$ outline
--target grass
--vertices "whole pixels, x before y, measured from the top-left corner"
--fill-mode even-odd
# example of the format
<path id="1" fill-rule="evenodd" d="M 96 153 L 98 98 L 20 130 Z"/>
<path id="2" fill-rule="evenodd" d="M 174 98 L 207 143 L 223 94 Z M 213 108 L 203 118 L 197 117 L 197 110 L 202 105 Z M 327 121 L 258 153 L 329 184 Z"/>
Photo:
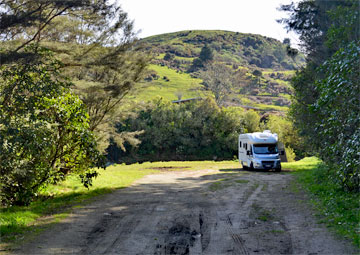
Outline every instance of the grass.
<path id="1" fill-rule="evenodd" d="M 357 247 L 360 247 L 360 194 L 347 192 L 331 180 L 328 170 L 317 158 L 313 157 L 290 163 L 282 163 L 283 168 L 291 170 L 297 178 L 297 182 L 301 187 L 296 186 L 291 190 L 298 192 L 305 189 L 310 194 L 311 200 L 310 202 L 314 205 L 320 223 L 324 223 L 328 227 L 341 236 L 352 241 Z"/>
<path id="2" fill-rule="evenodd" d="M 266 222 L 266 221 L 273 220 L 274 218 L 273 214 L 270 210 L 263 208 L 256 204 L 253 204 L 252 207 L 255 212 L 256 212 L 257 216 L 256 218 L 259 220 Z"/>
<path id="3" fill-rule="evenodd" d="M 300 171 L 295 173 L 299 182 L 311 195 L 311 202 L 316 208 L 320 223 L 324 223 L 328 227 L 333 230 L 339 235 L 351 240 L 356 246 L 360 248 L 360 193 L 352 193 L 344 191 L 342 188 L 331 180 L 326 168 L 323 164 L 309 171 Z"/>
<path id="4" fill-rule="evenodd" d="M 200 97 L 204 96 L 204 92 L 202 90 L 202 79 L 192 78 L 189 74 L 185 73 L 177 72 L 176 70 L 169 68 L 165 66 L 154 65 L 150 65 L 148 69 L 155 71 L 159 77 L 159 79 L 149 82 L 143 83 L 144 87 L 138 91 L 133 95 L 128 96 L 127 99 L 138 102 L 142 101 L 146 102 L 156 98 L 156 97 L 160 96 L 169 100 L 178 100 L 177 94 L 181 94 L 183 99 L 191 98 L 196 97 Z M 164 79 L 165 76 L 168 80 Z"/>
<path id="5" fill-rule="evenodd" d="M 283 169 L 286 169 L 292 171 L 310 170 L 314 170 L 318 165 L 318 164 L 322 162 L 317 158 L 315 157 L 308 157 L 301 160 L 294 162 L 285 163 L 281 163 Z"/>

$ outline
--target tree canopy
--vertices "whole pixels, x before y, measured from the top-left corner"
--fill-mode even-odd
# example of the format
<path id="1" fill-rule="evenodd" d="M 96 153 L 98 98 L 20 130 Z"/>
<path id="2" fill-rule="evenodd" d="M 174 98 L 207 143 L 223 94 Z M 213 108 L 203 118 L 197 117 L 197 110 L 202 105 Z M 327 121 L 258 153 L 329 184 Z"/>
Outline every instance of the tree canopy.
<path id="1" fill-rule="evenodd" d="M 70 89 L 71 83 L 62 77 L 59 72 L 60 64 L 50 56 L 46 50 L 38 49 L 37 54 L 43 55 L 40 60 L 29 65 L 16 65 L 6 66 L 1 69 L 0 96 L 0 190 L 2 202 L 8 204 L 28 204 L 39 189 L 46 184 L 53 183 L 64 179 L 67 174 L 71 172 L 91 176 L 90 167 L 103 166 L 101 156 L 96 147 L 95 137 L 89 129 L 89 118 L 83 103 Z M 85 178 L 86 183 L 89 184 L 89 179 Z"/>
<path id="2" fill-rule="evenodd" d="M 63 179 L 69 173 L 80 173 L 85 186 L 91 185 L 91 178 L 96 176 L 96 171 L 88 169 L 96 165 L 102 166 L 100 158 L 111 138 L 119 143 L 135 139 L 135 133 L 117 134 L 115 127 L 117 120 L 121 114 L 119 108 L 124 97 L 142 77 L 146 69 L 148 58 L 146 53 L 140 52 L 132 22 L 117 4 L 107 0 L 64 1 L 52 0 L 33 1 L 29 0 L 2 0 L 0 4 L 0 37 L 1 81 L 0 90 L 1 112 L 0 119 L 2 163 L 1 169 L 2 177 L 1 189 L 7 197 L 2 197 L 6 204 L 28 203 L 41 186 Z"/>
<path id="3" fill-rule="evenodd" d="M 360 177 L 360 164 L 358 155 L 359 149 L 359 115 L 360 111 L 359 94 L 360 90 L 359 81 L 359 73 L 360 69 L 359 62 L 360 43 L 359 39 L 360 27 L 359 10 L 360 4 L 358 0 L 338 1 L 304 0 L 296 4 L 282 6 L 282 10 L 289 12 L 290 16 L 282 21 L 289 29 L 299 33 L 303 48 L 307 54 L 307 65 L 297 73 L 292 82 L 294 89 L 294 98 L 291 110 L 292 119 L 304 138 L 308 147 L 321 158 L 331 171 L 333 178 L 345 189 L 353 191 L 359 191 Z"/>

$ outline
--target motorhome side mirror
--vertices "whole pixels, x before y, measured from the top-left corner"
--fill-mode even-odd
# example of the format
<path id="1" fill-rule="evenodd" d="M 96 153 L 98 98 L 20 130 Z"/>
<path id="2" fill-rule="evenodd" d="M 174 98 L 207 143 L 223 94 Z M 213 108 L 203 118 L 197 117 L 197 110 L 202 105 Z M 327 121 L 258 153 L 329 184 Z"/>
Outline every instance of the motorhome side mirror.
<path id="1" fill-rule="evenodd" d="M 280 151 L 280 155 L 285 155 L 285 151 Z"/>
<path id="2" fill-rule="evenodd" d="M 247 153 L 247 155 L 251 155 L 251 151 L 247 151 L 246 155 Z"/>

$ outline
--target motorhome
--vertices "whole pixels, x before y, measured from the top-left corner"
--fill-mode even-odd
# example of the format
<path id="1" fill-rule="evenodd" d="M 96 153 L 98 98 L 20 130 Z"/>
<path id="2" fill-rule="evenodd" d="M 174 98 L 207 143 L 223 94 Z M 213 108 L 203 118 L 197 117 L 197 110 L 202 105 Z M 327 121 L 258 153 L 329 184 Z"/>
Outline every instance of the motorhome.
<path id="1" fill-rule="evenodd" d="M 277 171 L 281 171 L 281 165 L 280 154 L 283 154 L 283 152 L 279 153 L 278 146 L 278 135 L 275 133 L 271 133 L 270 130 L 266 130 L 262 132 L 248 133 L 239 135 L 238 146 L 238 156 L 240 164 L 242 163 L 243 169 L 273 169 Z"/>

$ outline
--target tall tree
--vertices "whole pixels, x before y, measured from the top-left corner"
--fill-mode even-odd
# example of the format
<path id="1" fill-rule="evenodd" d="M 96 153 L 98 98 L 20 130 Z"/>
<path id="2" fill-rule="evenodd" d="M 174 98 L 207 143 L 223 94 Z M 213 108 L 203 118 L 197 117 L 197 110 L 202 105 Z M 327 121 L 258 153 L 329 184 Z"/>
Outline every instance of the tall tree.
<path id="1" fill-rule="evenodd" d="M 23 205 L 29 203 L 40 188 L 47 184 L 63 180 L 68 173 L 75 173 L 82 174 L 86 185 L 91 184 L 91 177 L 97 174 L 93 171 L 88 172 L 88 168 L 101 165 L 101 157 L 96 148 L 95 138 L 89 128 L 89 121 L 85 106 L 79 98 L 70 91 L 71 83 L 62 77 L 59 70 L 60 63 L 52 58 L 47 51 L 38 48 L 36 53 L 42 56 L 39 60 L 29 65 L 14 65 L 2 67 L 0 71 L 0 184 L 0 201 L 8 205 L 17 204 Z"/>
<path id="2" fill-rule="evenodd" d="M 360 163 L 357 155 L 359 142 L 358 123 L 360 109 L 359 96 L 359 63 L 360 27 L 359 8 L 360 2 L 356 0 L 338 1 L 304 0 L 297 5 L 293 4 L 282 6 L 283 10 L 290 12 L 290 17 L 281 21 L 290 29 L 299 33 L 303 44 L 303 48 L 307 54 L 307 65 L 297 73 L 292 82 L 294 89 L 294 98 L 291 110 L 292 118 L 300 133 L 306 140 L 306 144 L 310 145 L 312 151 L 322 158 L 334 175 L 336 180 L 346 189 L 359 191 L 360 177 Z"/>
<path id="3" fill-rule="evenodd" d="M 133 22 L 129 20 L 126 13 L 117 5 L 107 0 L 66 1 L 50 0 L 33 1 L 29 0 L 18 0 L 14 1 L 2 0 L 0 14 L 0 35 L 4 42 L 3 49 L 0 53 L 2 64 L 17 61 L 28 62 L 37 57 L 30 52 L 24 52 L 23 48 L 30 43 L 34 42 L 55 52 L 55 56 L 63 62 L 63 72 L 74 80 L 75 90 L 86 104 L 90 118 L 90 127 L 97 135 L 102 150 L 106 147 L 111 136 L 120 136 L 115 131 L 116 120 L 120 112 L 118 108 L 124 97 L 142 77 L 147 66 L 148 58 L 145 54 L 140 53 L 133 27 Z M 129 140 L 135 137 L 129 135 Z M 122 139 L 127 137 L 121 134 Z M 122 141 L 119 137 L 118 141 Z"/>
<path id="4" fill-rule="evenodd" d="M 206 89 L 211 91 L 214 94 L 216 103 L 221 107 L 224 103 L 226 98 L 231 90 L 233 83 L 233 72 L 230 68 L 225 65 L 218 63 L 213 63 L 206 65 L 206 70 L 201 71 L 200 74 L 201 79 L 202 79 Z"/>
<path id="5" fill-rule="evenodd" d="M 194 72 L 199 70 L 200 69 L 204 69 L 206 65 L 211 63 L 214 57 L 214 54 L 212 50 L 209 46 L 206 45 L 202 47 L 199 57 L 194 59 L 192 64 L 189 70 L 190 72 Z"/>
<path id="6" fill-rule="evenodd" d="M 17 44 L 2 56 L 2 62 L 9 61 L 22 57 L 22 49 L 31 42 L 39 42 L 43 40 L 54 40 L 52 31 L 59 29 L 59 22 L 65 21 L 73 26 L 72 36 L 73 42 L 91 44 L 112 45 L 128 42 L 133 36 L 132 22 L 128 20 L 127 15 L 122 9 L 115 4 L 111 4 L 106 0 L 86 0 L 82 1 L 72 0 L 63 1 L 53 0 L 43 0 L 39 1 L 25 0 L 2 0 L 0 3 L 0 35 L 3 41 L 8 41 L 17 42 Z M 65 41 L 69 34 L 69 29 L 65 29 L 55 37 L 61 41 Z M 121 35 L 118 40 L 113 35 Z M 56 22 L 58 25 L 55 29 Z"/>
<path id="7" fill-rule="evenodd" d="M 206 44 L 201 50 L 199 57 L 200 60 L 204 63 L 206 63 L 213 60 L 214 56 L 213 57 L 213 52 Z"/>

